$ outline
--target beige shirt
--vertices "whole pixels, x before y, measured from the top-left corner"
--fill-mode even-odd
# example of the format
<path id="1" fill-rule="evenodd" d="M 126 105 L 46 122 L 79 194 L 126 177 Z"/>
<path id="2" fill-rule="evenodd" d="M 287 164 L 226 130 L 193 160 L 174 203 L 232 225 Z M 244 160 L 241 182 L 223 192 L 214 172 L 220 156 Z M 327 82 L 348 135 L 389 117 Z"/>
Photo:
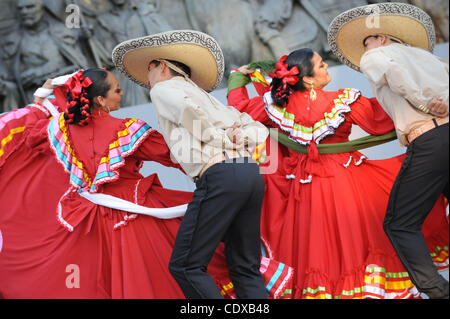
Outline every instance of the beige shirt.
<path id="1" fill-rule="evenodd" d="M 255 121 L 247 113 L 241 113 L 232 107 L 223 105 L 216 99 L 198 87 L 187 81 L 180 75 L 169 80 L 157 83 L 150 91 L 150 96 L 156 112 L 161 132 L 173 155 L 185 171 L 192 179 L 198 176 L 203 167 L 211 158 L 224 150 L 233 150 L 233 144 L 226 134 L 226 129 L 230 128 L 236 122 L 240 124 L 243 137 L 247 137 L 249 147 L 257 146 L 265 141 L 269 133 L 266 127 L 260 123 Z"/>
<path id="2" fill-rule="evenodd" d="M 385 46 L 370 50 L 364 54 L 361 60 L 361 70 L 369 81 L 376 97 L 386 112 L 392 119 L 395 125 L 400 144 L 407 145 L 407 135 L 413 129 L 434 118 L 431 114 L 424 113 L 420 108 L 428 105 L 432 98 L 440 95 L 448 104 L 449 100 L 449 65 L 429 52 L 422 49 L 398 44 Z"/>

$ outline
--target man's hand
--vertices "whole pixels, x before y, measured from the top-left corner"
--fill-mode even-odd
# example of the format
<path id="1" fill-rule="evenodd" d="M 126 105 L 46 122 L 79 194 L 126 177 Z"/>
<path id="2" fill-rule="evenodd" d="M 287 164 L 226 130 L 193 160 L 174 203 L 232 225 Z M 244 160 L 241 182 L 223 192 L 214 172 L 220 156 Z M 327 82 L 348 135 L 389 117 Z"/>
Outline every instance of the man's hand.
<path id="1" fill-rule="evenodd" d="M 438 97 L 433 98 L 430 102 L 428 106 L 429 109 L 431 114 L 435 116 L 443 118 L 449 115 L 449 105 L 445 102 L 444 102 L 443 98 L 438 96 Z"/>
<path id="2" fill-rule="evenodd" d="M 240 129 L 241 125 L 238 123 L 234 123 L 233 126 L 226 130 L 227 135 L 232 142 L 236 146 L 234 147 L 236 150 L 240 150 L 244 149 L 244 139 L 242 135 L 242 131 Z"/>

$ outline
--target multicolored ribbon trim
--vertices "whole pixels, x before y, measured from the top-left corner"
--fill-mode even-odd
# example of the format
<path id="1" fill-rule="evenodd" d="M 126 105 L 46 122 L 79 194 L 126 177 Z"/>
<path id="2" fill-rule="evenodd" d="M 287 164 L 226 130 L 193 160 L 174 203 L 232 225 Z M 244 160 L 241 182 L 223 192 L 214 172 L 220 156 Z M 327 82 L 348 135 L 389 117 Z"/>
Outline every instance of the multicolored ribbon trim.
<path id="1" fill-rule="evenodd" d="M 363 286 L 359 286 L 349 290 L 343 290 L 334 294 L 326 287 L 322 285 L 304 288 L 302 292 L 302 298 L 309 299 L 399 299 L 420 298 L 420 293 L 411 281 L 407 272 L 389 272 L 385 267 L 378 265 L 373 264 L 365 266 L 364 275 L 364 281 Z M 448 269 L 449 261 L 449 246 L 444 247 L 437 246 L 431 254 L 435 265 L 440 270 L 444 270 Z"/>
<path id="2" fill-rule="evenodd" d="M 335 130 L 346 120 L 343 114 L 351 111 L 350 105 L 360 97 L 360 91 L 352 88 L 346 88 L 334 101 L 334 107 L 328 112 L 324 114 L 324 118 L 313 125 L 313 127 L 309 127 L 301 125 L 295 122 L 295 115 L 286 111 L 286 108 L 280 108 L 274 104 L 270 92 L 267 92 L 263 97 L 266 111 L 269 117 L 275 124 L 279 126 L 281 130 L 289 134 L 289 138 L 302 145 L 309 145 L 312 141 L 317 144 L 326 136 L 334 134 Z"/>
<path id="3" fill-rule="evenodd" d="M 117 133 L 118 137 L 114 142 L 109 145 L 109 150 L 108 155 L 102 158 L 100 162 L 94 180 L 91 179 L 85 169 L 82 162 L 76 158 L 75 154 L 68 138 L 66 123 L 62 113 L 59 118 L 51 120 L 48 127 L 48 135 L 51 146 L 56 156 L 58 161 L 70 175 L 70 184 L 81 191 L 88 191 L 94 194 L 98 189 L 99 185 L 117 180 L 119 177 L 118 169 L 125 164 L 125 158 L 133 153 L 152 131 L 151 127 L 143 121 L 136 119 L 130 119 L 125 124 L 125 129 Z"/>
<path id="4" fill-rule="evenodd" d="M 43 112 L 46 116 L 50 116 L 50 112 L 48 111 L 46 107 L 38 103 L 34 103 L 30 104 L 23 108 L 21 108 L 7 112 L 0 115 L 0 160 L 3 160 L 2 156 L 3 157 L 10 153 L 7 149 L 12 149 L 10 148 L 17 145 L 11 142 L 16 141 L 23 135 L 27 127 L 25 126 L 27 116 L 34 110 L 38 109 Z"/>

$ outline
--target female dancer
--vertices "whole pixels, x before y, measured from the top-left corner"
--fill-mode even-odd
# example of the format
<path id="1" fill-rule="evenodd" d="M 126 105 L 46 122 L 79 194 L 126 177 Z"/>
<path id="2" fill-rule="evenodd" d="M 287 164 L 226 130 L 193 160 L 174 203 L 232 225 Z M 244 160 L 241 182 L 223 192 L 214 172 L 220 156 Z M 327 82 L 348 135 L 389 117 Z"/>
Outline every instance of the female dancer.
<path id="1" fill-rule="evenodd" d="M 324 155 L 319 149 L 328 144 L 348 142 L 352 125 L 356 124 L 370 134 L 377 135 L 388 133 L 394 129 L 393 123 L 375 99 L 366 99 L 357 89 L 343 89 L 332 93 L 322 90 L 331 80 L 327 70 L 328 66 L 318 54 L 309 49 L 301 49 L 281 58 L 276 65 L 271 85 L 259 73 L 244 66 L 230 75 L 228 104 L 251 115 L 254 119 L 287 135 L 296 145 L 305 147 L 305 155 L 282 145 L 278 146 L 278 157 L 270 160 L 279 162 L 276 173 L 265 175 L 266 190 L 262 214 L 261 233 L 274 250 L 276 259 L 294 266 L 294 298 L 406 298 L 419 296 L 383 230 L 383 221 L 390 190 L 402 163 L 403 156 L 382 160 L 369 160 L 358 151 L 338 150 Z M 445 217 L 444 204 L 441 199 L 423 225 L 423 230 L 436 264 L 441 268 L 448 268 L 448 223 Z M 260 96 L 249 100 L 245 86 L 250 75 Z"/>
<path id="2" fill-rule="evenodd" d="M 180 222 L 179 218 L 163 219 L 136 214 L 122 209 L 108 207 L 109 202 L 120 200 L 131 206 L 158 208 L 173 207 L 188 203 L 192 198 L 192 193 L 164 189 L 155 174 L 145 178 L 138 172 L 144 160 L 153 160 L 167 166 L 181 168 L 170 160 L 170 151 L 160 134 L 139 119 L 116 119 L 108 113 L 119 108 L 122 92 L 115 77 L 110 73 L 100 69 L 92 69 L 72 75 L 63 86 L 56 88 L 48 81 L 43 87 L 55 94 L 47 99 L 37 98 L 31 107 L 0 115 L 2 150 L 0 168 L 0 296 L 7 298 L 184 298 L 183 294 L 169 272 L 168 264 Z M 223 247 L 219 247 L 208 270 L 224 294 L 233 295 L 223 252 Z M 102 204 L 95 203 L 95 195 L 108 196 Z M 163 218 L 165 211 L 156 211 Z"/>

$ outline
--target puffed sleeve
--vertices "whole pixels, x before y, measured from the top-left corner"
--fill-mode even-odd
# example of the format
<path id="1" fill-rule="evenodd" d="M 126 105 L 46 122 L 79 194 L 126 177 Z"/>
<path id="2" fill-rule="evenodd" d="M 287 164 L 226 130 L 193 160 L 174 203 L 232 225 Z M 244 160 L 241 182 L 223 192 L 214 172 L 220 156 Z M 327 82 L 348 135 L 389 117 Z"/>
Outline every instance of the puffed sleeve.
<path id="1" fill-rule="evenodd" d="M 394 124 L 392 120 L 384 110 L 378 102 L 376 98 L 367 98 L 361 95 L 351 106 L 351 111 L 347 118 L 353 123 L 361 127 L 365 131 L 370 134 L 375 135 L 380 135 L 388 133 L 394 130 Z"/>
<path id="2" fill-rule="evenodd" d="M 234 145 L 228 137 L 225 131 L 214 126 L 210 121 L 206 112 L 203 111 L 201 106 L 196 104 L 183 90 L 162 85 L 154 87 L 150 92 L 152 101 L 157 113 L 157 115 L 175 124 L 184 128 L 193 136 L 200 141 L 214 147 L 224 147 L 227 149 L 233 149 Z"/>
<path id="3" fill-rule="evenodd" d="M 368 51 L 364 54 L 361 60 L 361 70 L 369 80 L 377 87 L 388 86 L 393 92 L 407 100 L 412 106 L 422 111 L 427 110 L 427 106 L 432 97 L 427 96 L 426 91 L 422 89 L 414 79 L 409 70 L 402 63 L 402 61 L 398 61 L 391 57 L 383 51 L 383 47 Z"/>
<path id="4" fill-rule="evenodd" d="M 23 146 L 25 141 L 30 134 L 30 132 L 34 132 L 43 125 L 37 125 L 42 121 L 48 122 L 47 119 L 49 114 L 42 105 L 34 103 L 34 104 L 18 109 L 13 110 L 9 112 L 0 115 L 0 167 L 13 151 L 19 150 Z M 40 137 L 38 132 L 36 137 L 40 140 L 45 140 L 45 135 Z"/>
<path id="5" fill-rule="evenodd" d="M 152 130 L 146 139 L 139 147 L 137 151 L 134 154 L 134 156 L 143 161 L 152 161 L 157 162 L 165 166 L 177 168 L 184 172 L 182 168 L 171 154 L 170 150 L 165 141 L 162 135 L 158 131 Z"/>
<path id="6" fill-rule="evenodd" d="M 50 152 L 50 146 L 48 142 L 48 131 L 49 119 L 41 119 L 36 121 L 31 125 L 29 127 L 27 131 L 25 142 L 26 147 L 33 150 L 34 152 L 41 153 L 45 153 Z"/>

